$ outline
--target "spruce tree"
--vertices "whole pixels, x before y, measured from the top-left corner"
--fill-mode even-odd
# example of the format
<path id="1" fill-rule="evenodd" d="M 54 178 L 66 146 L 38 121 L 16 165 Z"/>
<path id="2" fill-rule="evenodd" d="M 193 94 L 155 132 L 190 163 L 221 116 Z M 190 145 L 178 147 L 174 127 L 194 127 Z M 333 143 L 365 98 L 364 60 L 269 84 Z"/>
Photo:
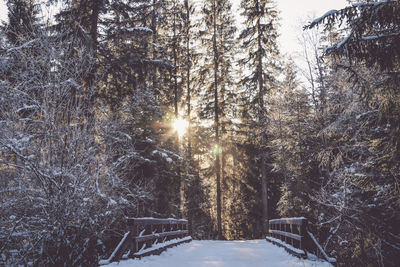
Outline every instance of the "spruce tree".
<path id="1" fill-rule="evenodd" d="M 8 14 L 8 23 L 1 27 L 6 34 L 8 41 L 14 45 L 20 45 L 34 38 L 37 32 L 40 28 L 39 18 L 38 15 L 40 8 L 38 3 L 34 0 L 7 0 Z"/>
<path id="2" fill-rule="evenodd" d="M 204 2 L 202 11 L 204 18 L 204 28 L 201 32 L 202 43 L 204 56 L 204 63 L 201 72 L 205 88 L 203 94 L 201 116 L 210 120 L 213 116 L 213 128 L 215 141 L 213 149 L 215 158 L 214 161 L 214 169 L 216 177 L 216 200 L 218 239 L 223 239 L 222 226 L 222 201 L 221 182 L 222 178 L 221 161 L 221 155 L 223 151 L 221 144 L 222 137 L 221 126 L 221 122 L 225 113 L 223 100 L 227 95 L 224 91 L 227 87 L 227 79 L 229 79 L 229 71 L 224 73 L 223 70 L 229 70 L 229 65 L 232 64 L 229 60 L 229 53 L 231 52 L 233 36 L 235 29 L 232 18 L 230 1 L 225 0 L 221 1 L 209 0 Z M 207 52 L 212 50 L 212 53 Z"/>
<path id="3" fill-rule="evenodd" d="M 277 34 L 277 11 L 274 9 L 273 2 L 269 0 L 251 0 L 251 1 L 241 1 L 242 14 L 245 18 L 245 24 L 246 28 L 242 31 L 239 38 L 242 42 L 242 46 L 246 51 L 247 56 L 240 60 L 239 64 L 247 67 L 251 70 L 250 74 L 246 76 L 242 79 L 242 83 L 250 93 L 249 103 L 253 103 L 256 120 L 257 133 L 259 140 L 260 151 L 258 152 L 260 157 L 262 196 L 262 223 L 264 231 L 268 231 L 269 210 L 268 201 L 267 154 L 266 156 L 267 138 L 266 129 L 268 125 L 268 116 L 266 108 L 266 98 L 269 92 L 274 86 L 274 72 L 277 68 L 277 60 L 279 53 L 276 42 Z"/>
<path id="4" fill-rule="evenodd" d="M 283 73 L 284 77 L 278 91 L 274 94 L 271 106 L 271 132 L 274 160 L 274 170 L 280 174 L 281 178 L 281 194 L 277 208 L 278 211 L 282 217 L 288 217 L 303 216 L 309 218 L 314 217 L 313 208 L 309 196 L 318 181 L 317 168 L 312 149 L 316 142 L 313 130 L 313 116 L 310 101 L 308 97 L 308 92 L 300 86 L 295 64 L 291 59 L 285 62 Z"/>
<path id="5" fill-rule="evenodd" d="M 310 29 L 319 25 L 324 25 L 324 29 L 329 29 L 336 25 L 345 23 L 348 33 L 341 41 L 325 49 L 325 53 L 347 57 L 350 61 L 355 60 L 363 60 L 369 68 L 375 64 L 379 65 L 382 70 L 390 70 L 398 68 L 400 60 L 400 5 L 399 1 L 375 1 L 370 2 L 364 2 L 356 3 L 342 9 L 332 12 L 328 12 L 324 15 L 314 20 L 304 27 Z"/>
<path id="6" fill-rule="evenodd" d="M 317 202 L 319 210 L 318 219 L 321 226 L 329 226 L 330 230 L 326 236 L 324 246 L 339 248 L 344 237 L 349 243 L 337 251 L 343 261 L 350 265 L 366 265 L 395 266 L 394 256 L 397 252 L 393 223 L 399 222 L 398 206 L 393 201 L 399 197 L 398 190 L 388 190 L 384 188 L 394 188 L 393 181 L 397 179 L 399 151 L 398 146 L 399 122 L 398 118 L 399 110 L 398 80 L 399 62 L 399 1 L 357 2 L 337 11 L 329 12 L 311 22 L 306 28 L 311 28 L 322 24 L 327 31 L 341 24 L 344 25 L 346 33 L 341 40 L 325 48 L 326 60 L 332 61 L 327 73 L 327 110 L 325 118 L 327 122 L 321 132 L 326 139 L 323 147 L 319 148 L 318 159 L 328 178 L 322 181 L 320 190 L 316 190 L 312 197 Z M 382 244 L 378 248 L 371 244 Z"/>

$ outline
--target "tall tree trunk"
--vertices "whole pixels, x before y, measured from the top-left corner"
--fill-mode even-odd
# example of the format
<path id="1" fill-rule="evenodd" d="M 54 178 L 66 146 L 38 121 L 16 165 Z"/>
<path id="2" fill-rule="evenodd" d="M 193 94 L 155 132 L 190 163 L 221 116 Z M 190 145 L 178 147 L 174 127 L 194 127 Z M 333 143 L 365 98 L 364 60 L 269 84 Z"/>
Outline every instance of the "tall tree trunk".
<path id="1" fill-rule="evenodd" d="M 100 9 L 102 5 L 102 0 L 92 0 L 92 4 L 91 9 L 92 12 L 90 18 L 90 34 L 93 44 L 93 50 L 94 54 L 96 54 L 97 48 L 98 25 L 99 16 L 100 12 Z"/>
<path id="2" fill-rule="evenodd" d="M 266 143 L 265 125 L 264 102 L 263 95 L 264 97 L 264 90 L 263 67 L 262 54 L 261 29 L 260 16 L 257 21 L 257 27 L 258 35 L 257 39 L 258 43 L 258 79 L 259 95 L 258 99 L 259 103 L 259 124 L 261 135 L 261 169 L 262 175 L 261 180 L 262 192 L 262 206 L 263 204 L 262 213 L 262 220 L 263 232 L 265 235 L 268 231 L 268 219 L 269 221 L 268 212 L 268 188 L 266 166 L 266 159 L 264 150 Z M 257 13 L 261 14 L 259 3 L 257 1 Z"/>
<path id="3" fill-rule="evenodd" d="M 304 38 L 304 53 L 307 64 L 309 75 L 310 75 L 309 80 L 311 87 L 311 94 L 313 102 L 315 114 L 318 110 L 318 103 L 316 97 L 316 91 L 314 79 L 311 63 L 311 62 L 308 55 L 308 50 L 306 42 Z"/>
<path id="4" fill-rule="evenodd" d="M 189 0 L 185 0 L 186 16 L 186 50 L 187 56 L 186 61 L 187 59 L 186 65 L 187 63 L 186 70 L 186 80 L 187 96 L 186 100 L 187 108 L 188 133 L 187 138 L 187 155 L 189 163 L 190 165 L 192 161 L 191 158 L 191 149 L 192 151 L 191 144 L 191 100 L 190 79 L 190 72 L 191 68 L 190 55 L 190 35 L 189 37 L 190 31 L 190 7 L 188 1 Z"/>
<path id="5" fill-rule="evenodd" d="M 219 70 L 218 61 L 217 34 L 216 15 L 217 15 L 216 6 L 216 0 L 213 0 L 213 43 L 214 65 L 214 112 L 215 138 L 216 146 L 214 150 L 215 152 L 215 170 L 216 174 L 217 194 L 217 217 L 218 237 L 219 241 L 223 239 L 222 233 L 221 206 L 221 178 L 220 155 L 220 151 L 219 142 L 220 144 L 219 135 L 219 115 L 218 92 L 218 68 Z"/>
<path id="6" fill-rule="evenodd" d="M 318 73 L 319 77 L 318 76 L 318 81 L 320 84 L 320 90 L 319 94 L 320 106 L 319 105 L 320 111 L 320 118 L 321 124 L 324 128 L 325 122 L 324 117 L 326 105 L 326 92 L 325 83 L 322 64 L 321 59 L 318 55 L 317 45 L 314 45 L 314 53 L 316 61 Z"/>
<path id="7" fill-rule="evenodd" d="M 95 83 L 96 76 L 98 67 L 97 53 L 98 39 L 98 23 L 100 14 L 100 10 L 103 4 L 103 0 L 92 0 L 91 4 L 92 4 L 91 8 L 90 25 L 90 36 L 92 40 L 92 48 L 91 46 L 93 56 L 96 60 L 92 68 L 87 81 L 89 90 L 91 90 L 91 94 L 89 96 L 89 103 L 87 108 L 88 110 L 87 114 L 88 124 L 87 126 L 90 131 L 94 128 L 94 122 L 95 118 L 94 111 L 94 107 L 96 99 L 96 92 L 92 89 Z"/>
<path id="8" fill-rule="evenodd" d="M 157 0 L 153 0 L 152 2 L 151 21 L 151 25 L 150 27 L 153 32 L 152 37 L 152 42 L 154 43 L 158 43 L 158 26 L 157 19 L 158 5 Z M 152 86 L 157 92 L 159 86 L 158 84 L 157 73 L 158 69 L 156 65 L 153 65 L 151 75 Z M 151 54 L 152 58 L 155 59 L 157 58 L 157 51 L 155 47 L 152 47 Z M 144 80 L 146 79 L 145 77 Z"/>
<path id="9" fill-rule="evenodd" d="M 173 20 L 173 50 L 174 66 L 173 73 L 174 85 L 173 83 L 174 89 L 174 107 L 175 119 L 178 119 L 179 114 L 178 107 L 178 90 L 177 71 L 177 61 L 178 63 L 177 54 L 177 43 L 176 24 L 176 15 L 175 10 L 176 6 L 174 3 Z"/>
<path id="10" fill-rule="evenodd" d="M 174 1 L 173 11 L 173 26 L 172 49 L 173 55 L 174 67 L 172 71 L 174 99 L 174 110 L 175 120 L 179 120 L 178 97 L 178 89 L 177 72 L 178 74 L 177 68 L 178 64 L 177 49 L 177 38 L 176 27 L 177 29 L 176 22 L 176 1 Z M 180 211 L 181 217 L 184 217 L 185 204 L 185 183 L 183 177 L 180 175 L 182 174 L 181 169 L 181 164 L 179 164 L 178 174 L 180 181 L 179 195 L 179 199 Z M 181 150 L 180 145 L 181 140 L 177 132 L 177 150 L 179 155 Z"/>
<path id="11" fill-rule="evenodd" d="M 282 117 L 282 104 L 279 104 L 278 114 L 279 128 L 279 134 L 280 144 L 282 148 L 282 153 L 280 154 L 285 155 L 286 153 L 286 149 L 284 145 L 283 146 L 283 141 L 284 137 L 283 136 Z M 284 156 L 282 157 L 280 157 L 279 163 L 283 177 L 283 181 L 286 185 L 287 181 L 287 172 L 284 160 Z"/>

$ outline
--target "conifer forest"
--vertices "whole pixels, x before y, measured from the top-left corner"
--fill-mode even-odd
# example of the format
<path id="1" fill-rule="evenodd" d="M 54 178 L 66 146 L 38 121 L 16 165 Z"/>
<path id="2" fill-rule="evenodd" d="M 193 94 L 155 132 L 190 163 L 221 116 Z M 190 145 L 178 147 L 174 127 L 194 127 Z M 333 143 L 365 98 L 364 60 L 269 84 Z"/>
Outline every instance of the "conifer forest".
<path id="1" fill-rule="evenodd" d="M 6 0 L 8 19 L 0 24 L 0 266 L 97 266 L 98 261 L 109 256 L 126 231 L 125 218 L 130 217 L 183 218 L 189 220 L 189 231 L 193 239 L 224 240 L 261 239 L 266 235 L 270 218 L 305 217 L 325 250 L 338 261 L 337 266 L 399 266 L 400 244 L 400 0 L 351 0 L 342 9 L 329 11 L 304 23 L 301 40 L 305 65 L 301 67 L 289 56 L 281 52 L 278 41 L 280 17 L 275 0 L 241 0 L 237 11 L 229 0 Z"/>

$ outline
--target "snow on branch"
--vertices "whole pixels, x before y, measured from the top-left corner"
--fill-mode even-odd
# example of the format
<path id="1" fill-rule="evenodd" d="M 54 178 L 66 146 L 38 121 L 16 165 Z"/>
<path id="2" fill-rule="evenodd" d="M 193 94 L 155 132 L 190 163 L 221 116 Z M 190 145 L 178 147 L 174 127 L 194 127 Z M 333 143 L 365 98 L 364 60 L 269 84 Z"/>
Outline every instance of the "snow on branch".
<path id="1" fill-rule="evenodd" d="M 361 40 L 367 41 L 372 40 L 376 40 L 384 38 L 387 38 L 399 36 L 399 34 L 382 34 L 380 35 L 364 36 L 361 37 Z"/>
<path id="2" fill-rule="evenodd" d="M 76 88 L 81 88 L 81 86 L 74 80 L 76 79 L 70 78 L 66 80 L 65 81 L 60 83 L 62 85 L 68 84 Z"/>
<path id="3" fill-rule="evenodd" d="M 16 111 L 18 113 L 22 111 L 31 110 L 33 110 L 39 108 L 37 105 L 28 105 L 24 104 L 23 107 L 18 108 Z"/>
<path id="4" fill-rule="evenodd" d="M 339 11 L 336 10 L 331 10 L 327 12 L 324 15 L 313 20 L 307 27 L 312 28 L 313 26 L 318 24 L 322 22 L 328 17 L 333 15 Z"/>
<path id="5" fill-rule="evenodd" d="M 338 43 L 333 45 L 334 46 L 327 47 L 324 52 L 326 54 L 328 54 L 333 51 L 339 49 L 344 45 L 346 44 L 353 34 L 353 32 L 350 32 L 342 41 Z"/>
<path id="6" fill-rule="evenodd" d="M 140 155 L 136 152 L 132 152 L 130 153 L 129 153 L 120 157 L 114 164 L 114 167 L 118 167 L 119 166 L 123 163 L 127 161 L 127 160 L 134 159 L 141 162 L 153 162 L 153 161 L 144 157 Z"/>
<path id="7" fill-rule="evenodd" d="M 381 4 L 386 3 L 389 1 L 387 0 L 383 0 L 385 1 L 370 2 L 366 2 L 356 3 L 351 6 L 354 7 L 358 7 L 373 6 L 377 6 Z"/>
<path id="8" fill-rule="evenodd" d="M 367 2 L 357 3 L 339 10 L 331 10 L 327 12 L 323 15 L 322 16 L 315 19 L 307 25 L 303 27 L 305 28 L 303 29 L 310 29 L 317 25 L 318 25 L 325 21 L 325 20 L 330 18 L 333 19 L 337 16 L 345 14 L 349 11 L 352 10 L 359 8 L 360 9 L 367 7 L 376 7 L 382 4 L 388 3 L 391 1 L 385 0 L 383 1 L 371 2 Z"/>
<path id="9" fill-rule="evenodd" d="M 342 48 L 349 43 L 349 40 L 353 38 L 353 41 L 377 41 L 381 39 L 391 38 L 392 37 L 396 37 L 400 35 L 398 34 L 383 34 L 379 35 L 363 36 L 360 38 L 353 37 L 354 35 L 353 31 L 352 31 L 340 42 L 328 47 L 324 50 L 324 54 L 330 54 L 331 52 L 335 52 L 335 50 Z"/>
<path id="10" fill-rule="evenodd" d="M 137 26 L 138 27 L 133 27 L 127 28 L 125 29 L 129 32 L 138 32 L 142 33 L 153 34 L 153 30 L 151 30 L 151 29 L 147 27 Z"/>
<path id="11" fill-rule="evenodd" d="M 18 50 L 29 47 L 29 46 L 35 42 L 39 41 L 40 39 L 41 38 L 37 38 L 32 40 L 31 40 L 19 46 L 10 48 L 6 51 L 7 53 Z"/>
<path id="12" fill-rule="evenodd" d="M 151 42 L 150 44 L 157 48 L 164 49 L 164 46 L 160 45 L 161 44 L 153 43 Z"/>
<path id="13" fill-rule="evenodd" d="M 156 59 L 158 60 L 146 60 L 144 61 L 148 63 L 148 64 L 160 67 L 163 67 L 173 69 L 174 67 L 174 65 L 168 61 L 166 60 L 160 60 Z"/>

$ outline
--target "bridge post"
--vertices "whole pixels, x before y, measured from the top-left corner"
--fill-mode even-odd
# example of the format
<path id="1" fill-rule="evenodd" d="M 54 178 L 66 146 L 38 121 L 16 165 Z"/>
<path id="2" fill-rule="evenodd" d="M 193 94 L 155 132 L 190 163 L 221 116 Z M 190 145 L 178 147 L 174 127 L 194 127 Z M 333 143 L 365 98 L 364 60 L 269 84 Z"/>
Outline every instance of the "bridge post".
<path id="1" fill-rule="evenodd" d="M 327 261 L 334 265 L 336 262 L 336 258 L 330 258 L 319 244 L 311 232 L 308 231 L 308 220 L 303 217 L 299 218 L 290 218 L 274 219 L 269 221 L 269 228 L 270 226 L 269 235 L 274 238 L 266 237 L 267 240 L 279 246 L 282 246 L 288 251 L 292 254 L 301 257 L 307 257 L 307 251 L 310 251 L 319 257 L 317 253 L 321 253 L 325 259 Z M 278 242 L 276 239 L 283 241 L 289 245 L 288 241 L 289 239 L 292 246 L 285 246 L 282 242 Z M 293 247 L 300 249 L 304 251 L 304 253 L 299 253 L 298 250 L 294 250 Z"/>
<path id="2" fill-rule="evenodd" d="M 114 261 L 118 261 L 125 256 L 125 253 L 129 251 L 128 257 L 133 258 L 137 257 L 140 258 L 147 255 L 158 254 L 169 247 L 186 242 L 189 242 L 193 239 L 188 235 L 187 224 L 187 220 L 171 219 L 139 218 L 127 218 L 127 224 L 129 231 L 124 236 L 113 252 L 107 260 L 101 260 L 98 264 L 104 265 Z M 158 241 L 161 246 L 153 247 L 154 242 Z M 173 242 L 164 243 L 165 241 L 169 241 L 174 238 Z"/>
<path id="3" fill-rule="evenodd" d="M 305 250 L 306 248 L 307 230 L 308 224 L 308 220 L 304 218 L 301 221 L 300 227 L 300 231 L 299 235 L 303 238 L 300 239 L 300 249 Z"/>
<path id="4" fill-rule="evenodd" d="M 269 235 L 274 238 L 278 239 L 292 246 L 292 247 L 304 250 L 306 242 L 307 226 L 307 219 L 303 218 L 286 218 L 270 220 L 269 223 Z M 275 243 L 276 241 L 271 240 Z"/>

